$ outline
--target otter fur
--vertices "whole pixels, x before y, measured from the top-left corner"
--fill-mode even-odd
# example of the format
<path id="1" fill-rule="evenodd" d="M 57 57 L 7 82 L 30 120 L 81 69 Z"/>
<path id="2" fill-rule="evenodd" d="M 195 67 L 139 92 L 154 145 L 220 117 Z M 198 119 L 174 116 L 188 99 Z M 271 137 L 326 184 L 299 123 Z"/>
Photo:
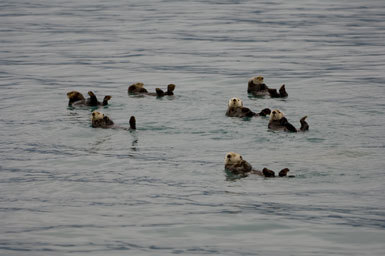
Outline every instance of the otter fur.
<path id="1" fill-rule="evenodd" d="M 103 100 L 103 102 L 98 102 L 97 98 L 93 92 L 91 91 L 88 92 L 89 98 L 85 99 L 83 95 L 80 92 L 76 91 L 72 91 L 67 93 L 67 97 L 69 100 L 68 105 L 71 106 L 104 106 L 108 105 L 108 101 L 112 98 L 111 97 L 110 95 L 105 96 Z"/>
<path id="2" fill-rule="evenodd" d="M 241 118 L 245 117 L 264 116 L 269 115 L 270 113 L 270 109 L 266 108 L 261 111 L 262 112 L 257 113 L 253 112 L 249 108 L 243 107 L 243 103 L 241 99 L 234 97 L 235 98 L 231 98 L 228 102 L 228 108 L 226 112 L 226 115 L 230 117 L 241 117 Z"/>
<path id="3" fill-rule="evenodd" d="M 268 128 L 272 130 L 278 130 L 292 132 L 296 132 L 305 131 L 309 130 L 309 126 L 307 122 L 306 121 L 307 116 L 302 117 L 300 120 L 301 125 L 300 129 L 296 129 L 286 118 L 283 112 L 278 109 L 274 109 L 276 110 L 271 111 L 270 118 L 268 125 Z"/>
<path id="4" fill-rule="evenodd" d="M 280 86 L 279 92 L 277 92 L 277 89 L 269 88 L 264 82 L 264 78 L 261 76 L 255 76 L 257 77 L 253 77 L 248 80 L 248 87 L 247 92 L 255 96 L 264 96 L 269 95 L 273 98 L 281 98 L 288 97 L 288 93 L 286 91 L 285 85 Z"/>
<path id="5" fill-rule="evenodd" d="M 253 169 L 253 167 L 246 161 L 243 158 L 240 154 L 232 152 L 228 152 L 230 153 L 227 153 L 224 160 L 225 160 L 225 169 L 232 173 L 236 175 L 240 175 L 244 177 L 248 176 L 250 174 L 255 174 L 260 176 L 269 177 L 276 177 L 275 172 L 267 168 L 263 168 L 262 171 Z M 288 168 L 284 168 L 279 172 L 278 176 L 281 177 L 285 177 L 290 170 Z"/>
<path id="6" fill-rule="evenodd" d="M 91 115 L 91 124 L 93 128 L 119 128 L 127 130 L 135 130 L 136 128 L 136 120 L 134 116 L 131 116 L 130 121 L 129 119 L 130 127 L 129 129 L 123 127 L 117 126 L 114 123 L 110 118 L 102 113 L 97 111 L 93 111 Z"/>
<path id="7" fill-rule="evenodd" d="M 147 89 L 144 88 L 144 84 L 140 82 L 132 84 L 128 88 L 128 94 L 133 95 L 145 95 L 161 97 L 166 96 L 170 96 L 174 95 L 173 91 L 175 90 L 175 84 L 169 84 L 166 91 L 161 90 L 163 89 L 157 88 L 155 93 L 148 92 Z"/>

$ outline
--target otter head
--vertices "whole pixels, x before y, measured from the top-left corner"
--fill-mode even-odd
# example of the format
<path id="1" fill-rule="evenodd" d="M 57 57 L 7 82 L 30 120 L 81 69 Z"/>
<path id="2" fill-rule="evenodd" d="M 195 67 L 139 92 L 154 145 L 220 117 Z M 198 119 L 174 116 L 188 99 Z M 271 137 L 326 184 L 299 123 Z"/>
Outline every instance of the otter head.
<path id="1" fill-rule="evenodd" d="M 234 164 L 237 164 L 244 160 L 243 159 L 241 155 L 237 153 L 232 152 L 228 152 L 230 153 L 227 153 L 224 160 L 225 160 L 225 165 L 232 164 L 230 165 Z"/>
<path id="2" fill-rule="evenodd" d="M 270 116 L 270 120 L 273 121 L 279 120 L 283 118 L 284 117 L 284 113 L 278 109 L 275 109 L 271 111 Z"/>
<path id="3" fill-rule="evenodd" d="M 96 121 L 101 120 L 104 118 L 104 114 L 100 112 L 96 111 L 93 111 L 91 115 L 91 117 L 92 121 Z"/>
<path id="4" fill-rule="evenodd" d="M 169 84 L 167 87 L 167 92 L 171 92 L 170 93 L 174 91 L 175 89 L 175 84 Z"/>
<path id="5" fill-rule="evenodd" d="M 264 79 L 263 76 L 256 76 L 258 77 L 253 77 L 249 80 L 253 80 L 251 81 L 256 85 L 262 84 L 264 83 Z"/>
<path id="6" fill-rule="evenodd" d="M 241 99 L 234 97 L 235 98 L 231 98 L 228 102 L 228 106 L 229 108 L 232 107 L 234 108 L 239 107 L 243 107 L 243 103 Z"/>
<path id="7" fill-rule="evenodd" d="M 142 82 L 138 82 L 131 85 L 133 86 L 138 89 L 139 89 L 143 88 L 144 84 Z"/>
<path id="8" fill-rule="evenodd" d="M 73 102 L 81 100 L 85 100 L 84 96 L 81 93 L 77 91 L 70 91 L 72 92 L 68 92 L 67 95 L 68 99 L 72 102 Z"/>
<path id="9" fill-rule="evenodd" d="M 129 86 L 128 91 L 130 93 L 144 93 L 148 91 L 144 88 L 144 84 L 140 82 L 136 82 L 138 83 L 135 83 Z"/>

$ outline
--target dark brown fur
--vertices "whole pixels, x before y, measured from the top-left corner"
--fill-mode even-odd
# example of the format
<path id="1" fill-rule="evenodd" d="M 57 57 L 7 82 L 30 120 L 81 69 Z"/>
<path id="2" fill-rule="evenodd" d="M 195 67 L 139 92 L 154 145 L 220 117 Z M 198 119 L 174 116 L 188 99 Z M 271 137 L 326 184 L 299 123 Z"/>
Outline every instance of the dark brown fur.
<path id="1" fill-rule="evenodd" d="M 306 116 L 304 116 L 304 117 L 300 119 L 301 126 L 300 129 L 296 129 L 292 124 L 288 122 L 288 121 L 285 116 L 279 120 L 270 120 L 268 126 L 269 129 L 274 130 L 280 130 L 290 132 L 301 132 L 309 130 L 309 126 L 305 119 L 308 117 Z"/>
<path id="2" fill-rule="evenodd" d="M 166 96 L 171 96 L 175 94 L 173 92 L 175 88 L 175 84 L 170 84 L 167 86 L 167 90 L 165 92 L 161 89 L 160 88 L 156 88 L 156 92 L 154 93 L 148 92 L 145 88 L 141 86 L 137 83 L 129 86 L 128 91 L 129 94 L 138 95 L 145 95 L 161 97 Z"/>
<path id="3" fill-rule="evenodd" d="M 248 83 L 248 88 L 247 92 L 255 96 L 262 96 L 269 95 L 273 98 L 281 98 L 288 97 L 288 93 L 286 92 L 285 85 L 282 85 L 279 90 L 279 92 L 277 92 L 277 89 L 270 88 L 265 84 L 264 83 L 260 84 L 254 84 L 254 83 L 251 79 Z"/>
<path id="4" fill-rule="evenodd" d="M 119 128 L 128 130 L 127 128 L 119 127 L 121 126 L 116 126 L 112 120 L 107 116 L 104 116 L 103 119 L 95 120 L 92 119 L 92 127 L 95 128 L 105 128 L 103 129 L 109 128 L 113 128 L 117 129 Z M 133 116 L 131 116 L 129 121 L 130 127 L 129 129 L 134 130 L 136 130 L 136 118 Z"/>
<path id="5" fill-rule="evenodd" d="M 288 97 L 288 93 L 286 92 L 285 85 L 282 85 L 280 89 L 279 88 L 279 92 L 278 94 L 277 89 L 270 89 L 269 87 L 268 91 L 271 97 L 274 98 L 281 98 Z"/>
<path id="6" fill-rule="evenodd" d="M 275 172 L 269 169 L 265 168 L 261 171 L 253 169 L 251 165 L 250 165 L 247 161 L 243 160 L 239 163 L 235 164 L 227 164 L 225 165 L 225 169 L 236 175 L 247 176 L 250 174 L 253 174 L 266 177 L 276 177 Z M 279 173 L 279 177 L 285 177 L 289 171 L 289 168 L 284 168 L 286 169 L 282 169 Z"/>
<path id="7" fill-rule="evenodd" d="M 244 107 L 229 107 L 226 113 L 227 116 L 232 117 L 242 117 L 240 118 L 246 117 L 250 117 L 265 116 L 270 114 L 271 110 L 267 108 L 266 108 L 262 110 L 258 113 L 256 113 L 252 111 L 248 108 Z"/>
<path id="8" fill-rule="evenodd" d="M 79 92 L 75 91 L 72 91 L 67 93 L 67 96 L 69 100 L 68 105 L 71 106 L 97 106 L 103 106 L 108 105 L 108 102 L 111 98 L 112 97 L 108 95 L 104 97 L 103 102 L 99 102 L 97 99 L 97 98 L 93 92 L 91 91 L 87 92 L 90 97 L 86 100 L 83 95 Z"/>
<path id="9" fill-rule="evenodd" d="M 255 84 L 251 79 L 248 83 L 248 88 L 247 92 L 253 94 L 255 96 L 260 96 L 269 95 L 268 89 L 267 85 L 263 83 L 261 84 Z"/>

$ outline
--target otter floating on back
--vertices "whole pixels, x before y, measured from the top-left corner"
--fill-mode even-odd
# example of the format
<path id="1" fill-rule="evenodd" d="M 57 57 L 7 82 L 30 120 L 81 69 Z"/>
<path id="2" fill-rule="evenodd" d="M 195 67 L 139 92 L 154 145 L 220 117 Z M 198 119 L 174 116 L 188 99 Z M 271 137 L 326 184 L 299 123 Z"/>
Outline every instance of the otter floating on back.
<path id="1" fill-rule="evenodd" d="M 296 129 L 291 123 L 289 123 L 285 116 L 283 112 L 278 109 L 276 109 L 271 112 L 269 121 L 268 128 L 272 130 L 277 130 L 293 132 L 305 131 L 309 130 L 309 126 L 307 122 L 306 121 L 307 116 L 302 117 L 300 120 L 301 125 L 300 129 Z"/>
<path id="2" fill-rule="evenodd" d="M 174 85 L 176 84 L 169 84 L 167 87 L 167 89 L 165 93 L 161 88 L 156 88 L 156 92 L 155 93 L 151 93 L 147 91 L 144 87 L 144 84 L 140 82 L 132 84 L 128 88 L 128 94 L 135 95 L 145 95 L 161 97 L 166 96 L 171 96 L 175 94 L 173 92 L 176 86 Z"/>
<path id="3" fill-rule="evenodd" d="M 270 113 L 270 109 L 266 108 L 261 111 L 260 113 L 256 113 L 250 110 L 249 108 L 243 107 L 243 103 L 241 99 L 237 98 L 233 97 L 235 98 L 231 98 L 228 102 L 228 108 L 226 112 L 226 115 L 230 117 L 241 117 L 241 118 L 245 117 L 264 116 L 269 115 Z"/>
<path id="4" fill-rule="evenodd" d="M 121 129 L 130 130 L 128 129 L 135 130 L 136 128 L 136 120 L 134 116 L 131 116 L 129 121 L 130 127 L 129 129 L 124 127 L 116 126 L 112 120 L 107 116 L 102 113 L 97 111 L 93 111 L 91 115 L 91 124 L 93 128 L 108 128 Z"/>
<path id="5" fill-rule="evenodd" d="M 260 176 L 269 177 L 276 177 L 275 172 L 267 168 L 263 168 L 263 170 L 262 171 L 253 169 L 253 168 L 247 161 L 243 160 L 242 156 L 240 154 L 232 152 L 228 152 L 230 153 L 227 153 L 224 160 L 225 160 L 225 169 L 233 174 L 238 175 L 240 175 L 244 177 L 248 176 L 250 174 L 255 174 Z M 290 170 L 288 168 L 284 168 L 279 172 L 278 176 L 281 177 L 285 177 Z M 290 176 L 288 177 L 292 177 L 294 176 Z"/>
<path id="6" fill-rule="evenodd" d="M 281 98 L 288 97 L 284 83 L 280 88 L 278 93 L 277 89 L 273 89 L 268 87 L 264 82 L 264 78 L 261 76 L 256 76 L 258 77 L 253 77 L 248 80 L 248 88 L 247 92 L 255 96 L 264 96 L 269 95 L 273 98 Z"/>
<path id="7" fill-rule="evenodd" d="M 70 91 L 72 92 L 68 92 L 67 94 L 68 100 L 69 98 L 68 106 L 104 106 L 108 105 L 108 101 L 112 98 L 111 97 L 110 95 L 105 96 L 102 103 L 97 100 L 97 98 L 93 92 L 91 91 L 87 92 L 90 97 L 86 100 L 82 94 L 80 92 L 76 91 Z"/>

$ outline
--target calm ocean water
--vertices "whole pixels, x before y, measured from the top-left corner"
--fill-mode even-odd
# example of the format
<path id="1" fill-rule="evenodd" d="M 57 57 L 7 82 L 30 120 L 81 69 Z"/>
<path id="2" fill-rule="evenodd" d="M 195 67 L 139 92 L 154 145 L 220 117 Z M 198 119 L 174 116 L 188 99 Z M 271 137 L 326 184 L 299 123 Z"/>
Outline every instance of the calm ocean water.
<path id="1" fill-rule="evenodd" d="M 385 4 L 383 0 L 355 1 L 250 1 L 146 1 L 4 0 L 0 5 L 0 255 L 284 255 L 383 255 L 385 250 L 385 99 Z M 266 107 L 282 109 L 290 121 L 298 127 L 301 116 L 308 115 L 310 132 L 298 134 L 268 132 L 266 118 L 243 120 L 224 116 L 228 99 L 235 96 L 243 99 L 244 105 L 256 111 Z M 137 132 L 90 128 L 90 108 L 68 109 L 66 91 L 77 90 L 83 93 L 93 89 L 97 96 L 112 95 L 109 107 L 98 109 L 122 126 L 127 126 L 130 115 L 137 117 Z M 297 178 L 267 179 L 256 177 L 233 179 L 224 172 L 223 158 L 228 151 L 238 152 L 256 168 L 268 167 L 275 171 L 288 166 Z M 289 95 L 288 99 L 250 98 L 246 92 L 248 77 L 263 75 L 268 86 L 277 88 L 285 82 Z M 140 81 L 150 90 L 176 83 L 175 98 L 130 97 L 126 94 L 128 85 Z"/>

